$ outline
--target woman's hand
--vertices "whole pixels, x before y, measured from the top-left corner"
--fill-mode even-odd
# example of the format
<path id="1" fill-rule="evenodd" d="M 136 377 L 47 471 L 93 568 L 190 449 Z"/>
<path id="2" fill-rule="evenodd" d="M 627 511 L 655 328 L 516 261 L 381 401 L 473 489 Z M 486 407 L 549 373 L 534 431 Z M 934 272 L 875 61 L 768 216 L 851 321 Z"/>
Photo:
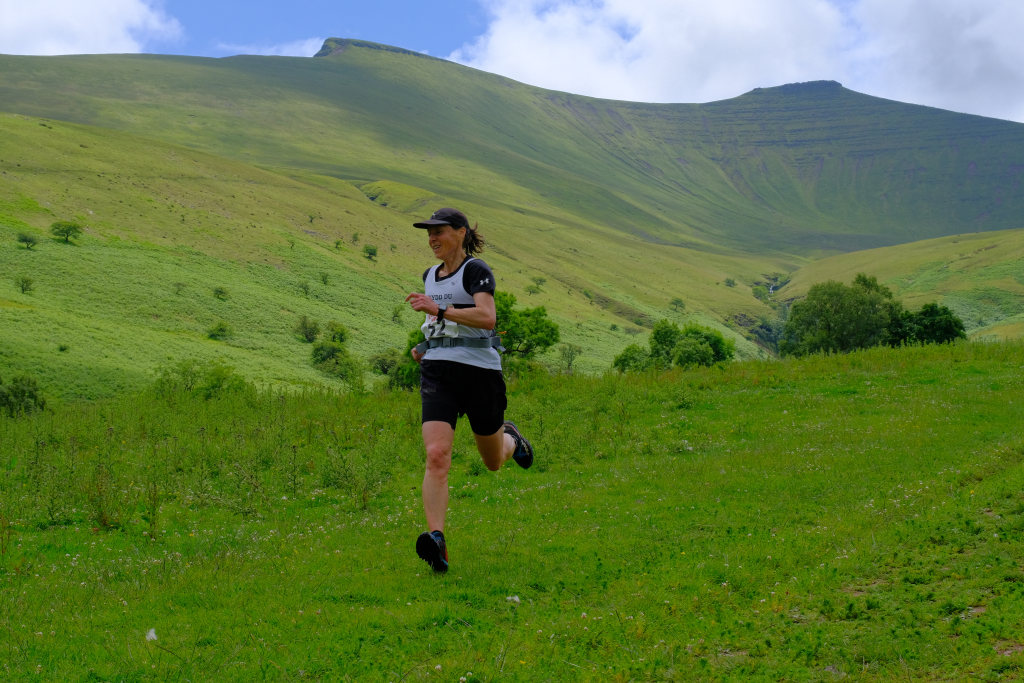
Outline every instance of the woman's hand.
<path id="1" fill-rule="evenodd" d="M 427 313 L 434 315 L 438 314 L 438 306 L 433 299 L 425 294 L 413 292 L 409 294 L 405 300 L 411 307 L 415 311 Z"/>

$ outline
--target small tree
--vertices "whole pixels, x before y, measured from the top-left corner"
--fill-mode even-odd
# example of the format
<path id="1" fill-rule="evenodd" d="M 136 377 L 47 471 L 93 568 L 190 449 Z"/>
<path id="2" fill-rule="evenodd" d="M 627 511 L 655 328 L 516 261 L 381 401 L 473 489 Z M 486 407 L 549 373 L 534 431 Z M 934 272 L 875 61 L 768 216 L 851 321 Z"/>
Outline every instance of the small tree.
<path id="1" fill-rule="evenodd" d="M 63 238 L 66 243 L 70 243 L 71 238 L 77 238 L 82 232 L 81 226 L 76 223 L 67 221 L 59 221 L 53 223 L 50 229 L 52 234 L 57 237 Z"/>
<path id="2" fill-rule="evenodd" d="M 31 292 L 34 288 L 34 281 L 30 278 L 26 276 L 20 276 L 15 278 L 15 284 L 23 295 Z"/>
<path id="3" fill-rule="evenodd" d="M 227 299 L 229 295 L 227 289 L 221 286 L 213 287 L 213 296 L 217 299 L 222 301 Z"/>
<path id="4" fill-rule="evenodd" d="M 629 344 L 613 361 L 613 367 L 622 373 L 629 372 L 639 372 L 649 368 L 650 358 L 648 350 L 638 344 Z"/>
<path id="5" fill-rule="evenodd" d="M 378 251 L 377 247 L 373 245 L 367 244 L 363 248 L 363 253 L 364 257 L 371 261 L 373 261 L 377 257 Z"/>
<path id="6" fill-rule="evenodd" d="M 557 324 L 547 318 L 546 308 L 542 307 L 515 310 L 516 298 L 507 292 L 496 292 L 495 299 L 497 322 L 496 329 L 501 336 L 506 352 L 514 354 L 521 359 L 529 359 L 559 342 L 560 334 Z"/>
<path id="7" fill-rule="evenodd" d="M 679 297 L 675 297 L 670 301 L 670 306 L 674 311 L 678 312 L 682 312 L 686 310 L 686 305 L 684 301 Z"/>
<path id="8" fill-rule="evenodd" d="M 307 343 L 313 343 L 320 334 L 320 327 L 318 323 L 307 316 L 303 315 L 296 324 L 294 331 L 297 336 L 303 341 Z"/>
<path id="9" fill-rule="evenodd" d="M 17 242 L 24 245 L 26 249 L 30 250 L 34 248 L 38 243 L 38 238 L 33 235 L 26 233 L 19 233 L 17 236 Z"/>
<path id="10" fill-rule="evenodd" d="M 965 328 L 962 320 L 948 307 L 934 303 L 927 303 L 919 311 L 908 315 L 911 329 L 911 338 L 915 341 L 926 344 L 931 343 L 949 343 L 958 339 L 966 338 Z"/>
<path id="11" fill-rule="evenodd" d="M 567 342 L 559 345 L 559 352 L 561 360 L 565 368 L 566 374 L 572 374 L 574 362 L 583 352 L 582 347 Z"/>
<path id="12" fill-rule="evenodd" d="M 675 348 L 682 337 L 682 332 L 678 325 L 667 320 L 663 319 L 655 323 L 649 338 L 650 358 L 650 365 L 660 368 L 670 368 L 674 361 Z"/>

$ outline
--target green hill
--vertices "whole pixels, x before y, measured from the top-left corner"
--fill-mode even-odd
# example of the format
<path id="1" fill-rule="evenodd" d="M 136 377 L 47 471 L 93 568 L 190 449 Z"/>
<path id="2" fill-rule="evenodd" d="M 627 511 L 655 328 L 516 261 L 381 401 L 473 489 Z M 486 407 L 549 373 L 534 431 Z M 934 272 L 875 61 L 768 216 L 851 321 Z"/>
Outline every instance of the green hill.
<path id="1" fill-rule="evenodd" d="M 777 297 L 788 299 L 803 296 L 813 283 L 832 279 L 848 283 L 860 272 L 875 276 L 909 307 L 917 308 L 925 303 L 940 300 L 962 318 L 975 338 L 1020 338 L 1024 333 L 1024 229 L 960 235 L 835 256 L 817 261 L 797 271 L 790 283 L 778 291 Z"/>
<path id="2" fill-rule="evenodd" d="M 0 58 L 0 269 L 0 372 L 30 370 L 67 395 L 100 395 L 140 381 L 168 358 L 221 356 L 261 382 L 300 384 L 325 381 L 308 366 L 308 349 L 289 332 L 300 315 L 341 322 L 354 331 L 352 345 L 364 357 L 400 343 L 416 316 L 396 310 L 430 259 L 410 220 L 444 204 L 459 206 L 477 220 L 492 247 L 485 253 L 504 287 L 527 306 L 544 305 L 562 328 L 563 339 L 585 349 L 578 367 L 596 372 L 659 317 L 685 317 L 731 329 L 743 357 L 762 353 L 733 322 L 775 315 L 751 290 L 770 273 L 789 274 L 823 256 L 956 234 L 1021 227 L 1024 126 L 867 97 L 827 82 L 768 88 L 711 104 L 657 105 L 601 100 L 548 91 L 396 48 L 331 39 L 318 58 L 239 57 L 220 59 L 135 55 Z M 87 227 L 78 247 L 47 240 L 30 252 L 13 240 L 23 230 L 44 237 L 51 222 L 74 219 Z M 221 320 L 235 329 L 232 338 L 212 343 L 204 332 Z M 34 292 L 20 293 L 12 281 L 21 275 L 36 279 Z M 375 262 L 361 255 L 367 243 L 379 248 Z M 226 301 L 209 296 L 214 286 L 231 292 Z M 682 316 L 669 305 L 677 297 L 688 304 Z"/>

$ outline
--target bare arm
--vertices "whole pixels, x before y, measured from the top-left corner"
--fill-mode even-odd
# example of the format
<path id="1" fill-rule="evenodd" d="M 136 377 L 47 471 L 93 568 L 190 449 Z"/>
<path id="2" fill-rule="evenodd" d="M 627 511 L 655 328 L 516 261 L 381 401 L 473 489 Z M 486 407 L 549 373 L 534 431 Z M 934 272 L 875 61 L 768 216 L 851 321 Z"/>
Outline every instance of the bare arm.
<path id="1" fill-rule="evenodd" d="M 474 306 L 465 308 L 458 308 L 450 307 L 446 310 L 445 319 L 460 324 L 487 330 L 493 329 L 496 325 L 496 309 L 493 295 L 487 292 L 478 292 L 473 295 L 474 301 Z M 435 315 L 439 312 L 439 307 L 430 297 L 422 293 L 410 293 L 405 299 L 414 310 Z M 411 353 L 416 362 L 420 362 L 424 354 L 419 354 L 414 347 Z"/>
<path id="2" fill-rule="evenodd" d="M 496 309 L 493 295 L 487 292 L 479 292 L 474 295 L 474 306 L 463 308 L 448 307 L 445 314 L 445 319 L 460 324 L 481 329 L 489 330 L 494 328 L 496 324 Z M 438 305 L 427 295 L 420 293 L 412 293 L 407 296 L 406 300 L 414 310 L 435 315 L 439 312 Z"/>

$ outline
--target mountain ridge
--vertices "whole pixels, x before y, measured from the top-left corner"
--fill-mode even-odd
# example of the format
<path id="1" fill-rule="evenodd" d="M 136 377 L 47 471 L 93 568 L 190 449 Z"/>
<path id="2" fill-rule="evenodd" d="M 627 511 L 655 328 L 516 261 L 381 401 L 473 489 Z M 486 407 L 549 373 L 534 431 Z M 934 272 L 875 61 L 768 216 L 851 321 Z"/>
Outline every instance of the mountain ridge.
<path id="1" fill-rule="evenodd" d="M 450 157 L 453 163 L 501 158 L 502 175 L 536 193 L 557 182 L 577 187 L 582 206 L 610 204 L 588 218 L 633 223 L 634 234 L 647 234 L 656 242 L 687 244 L 709 242 L 785 251 L 840 252 L 964 232 L 1017 227 L 1009 218 L 1024 214 L 1024 198 L 1011 191 L 1021 178 L 1012 168 L 1024 149 L 1024 125 L 902 104 L 856 93 L 830 81 L 756 89 L 735 98 L 704 104 L 646 104 L 597 99 L 545 90 L 410 51 L 338 38 L 329 59 L 238 57 L 177 64 L 226 98 L 242 90 L 232 82 L 270 90 L 264 98 L 245 95 L 216 106 L 217 97 L 202 104 L 220 129 L 212 136 L 195 127 L 183 136 L 179 122 L 163 130 L 149 108 L 164 99 L 144 91 L 119 96 L 133 123 L 127 129 L 184 144 L 212 145 L 218 153 L 260 163 L 295 165 L 354 180 L 394 180 L 418 187 L 427 173 L 395 158 L 372 170 L 379 160 L 401 148 Z M 309 129 L 356 129 L 378 135 L 384 144 L 372 144 L 339 164 L 339 156 L 320 162 L 296 147 L 293 130 L 280 135 L 286 106 L 271 99 L 311 103 L 300 117 Z M 104 124 L 103 117 L 87 115 L 91 102 L 70 90 L 64 116 L 83 123 Z M 253 134 L 244 139 L 244 129 L 222 130 L 236 119 L 261 108 L 272 110 L 276 121 L 252 117 Z M 196 99 L 178 74 L 162 84 L 177 103 Z M 8 103 L 25 99 L 26 86 L 10 84 L 18 70 L 11 71 L 1 91 Z M 950 190 L 973 182 L 981 189 L 965 192 L 961 202 L 950 202 Z M 336 134 L 322 148 L 348 151 L 348 140 Z M 436 193 L 472 187 L 446 187 L 430 177 L 424 189 Z M 59 116 L 61 107 L 51 99 L 45 113 Z M 51 88 L 67 92 L 67 84 L 50 79 Z M 40 114 L 39 109 L 13 107 L 20 113 Z M 267 140 L 252 139 L 262 129 Z M 922 158 L 944 153 L 949 159 Z"/>

